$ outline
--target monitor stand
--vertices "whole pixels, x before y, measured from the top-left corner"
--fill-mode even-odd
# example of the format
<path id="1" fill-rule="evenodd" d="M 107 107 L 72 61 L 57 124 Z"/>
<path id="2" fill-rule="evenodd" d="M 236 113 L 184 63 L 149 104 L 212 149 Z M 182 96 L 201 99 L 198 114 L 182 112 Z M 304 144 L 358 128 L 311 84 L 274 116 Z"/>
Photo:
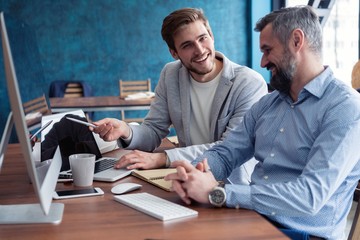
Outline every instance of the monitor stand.
<path id="1" fill-rule="evenodd" d="M 42 223 L 48 223 L 57 224 L 61 222 L 64 209 L 64 203 L 51 203 L 50 209 L 48 214 L 46 215 L 40 205 L 41 204 L 32 204 L 0 205 L 0 224 L 19 224 Z M 0 171 L 3 162 L 5 151 L 11 132 L 14 123 L 13 118 L 12 112 L 10 112 L 6 124 L 2 138 L 0 144 Z"/>
<path id="2" fill-rule="evenodd" d="M 28 224 L 45 223 L 58 224 L 61 222 L 64 209 L 64 203 L 52 203 L 50 209 L 49 213 L 46 215 L 41 208 L 40 204 L 31 204 L 9 205 L 0 205 L 0 224 Z"/>

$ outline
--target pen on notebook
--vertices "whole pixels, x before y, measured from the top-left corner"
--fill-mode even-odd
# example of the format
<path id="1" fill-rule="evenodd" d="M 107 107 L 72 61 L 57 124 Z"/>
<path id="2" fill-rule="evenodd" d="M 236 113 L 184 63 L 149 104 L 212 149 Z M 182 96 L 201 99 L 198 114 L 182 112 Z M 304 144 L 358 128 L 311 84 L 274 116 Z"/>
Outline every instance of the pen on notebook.
<path id="1" fill-rule="evenodd" d="M 45 129 L 51 124 L 53 120 L 51 120 L 48 122 L 37 131 L 32 135 L 30 136 L 30 140 L 32 140 L 40 133 Z"/>

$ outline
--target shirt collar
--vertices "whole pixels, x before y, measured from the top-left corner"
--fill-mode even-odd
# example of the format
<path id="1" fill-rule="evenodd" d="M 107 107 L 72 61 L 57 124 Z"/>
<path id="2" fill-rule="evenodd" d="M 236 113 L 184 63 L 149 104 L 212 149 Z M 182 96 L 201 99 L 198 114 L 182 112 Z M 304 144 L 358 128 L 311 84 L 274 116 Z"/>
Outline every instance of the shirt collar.
<path id="1" fill-rule="evenodd" d="M 324 71 L 304 86 L 304 88 L 300 91 L 299 96 L 299 100 L 304 98 L 310 94 L 319 98 L 323 95 L 328 85 L 329 85 L 333 78 L 333 72 L 329 66 L 324 66 Z M 289 94 L 279 93 L 280 98 L 285 99 L 289 98 Z"/>
<path id="2" fill-rule="evenodd" d="M 333 78 L 333 72 L 329 66 L 324 66 L 325 70 L 307 84 L 305 85 L 303 90 L 301 92 L 305 90 L 309 92 L 311 94 L 319 98 L 323 95 L 326 89 L 332 80 Z"/>

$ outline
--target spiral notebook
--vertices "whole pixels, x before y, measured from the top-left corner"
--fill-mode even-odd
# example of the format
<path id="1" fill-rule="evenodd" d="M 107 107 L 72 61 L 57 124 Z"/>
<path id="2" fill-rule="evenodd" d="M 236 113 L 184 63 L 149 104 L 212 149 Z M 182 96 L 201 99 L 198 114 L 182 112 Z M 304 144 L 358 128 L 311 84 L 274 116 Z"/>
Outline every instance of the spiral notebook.
<path id="1" fill-rule="evenodd" d="M 141 170 L 133 170 L 132 175 L 138 178 L 148 182 L 164 190 L 169 191 L 170 191 L 171 185 L 171 181 L 165 181 L 164 178 L 167 175 L 171 173 L 175 173 L 177 169 L 173 168 L 163 168 L 165 169 L 161 169 Z"/>

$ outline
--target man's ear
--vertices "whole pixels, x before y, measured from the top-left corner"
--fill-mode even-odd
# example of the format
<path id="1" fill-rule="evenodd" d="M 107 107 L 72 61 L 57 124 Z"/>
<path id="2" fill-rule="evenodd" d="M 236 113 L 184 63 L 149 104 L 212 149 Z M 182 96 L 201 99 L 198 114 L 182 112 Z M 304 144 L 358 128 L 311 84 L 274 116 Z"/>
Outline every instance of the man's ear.
<path id="1" fill-rule="evenodd" d="M 170 49 L 169 47 L 169 51 L 172 56 L 175 60 L 179 59 L 178 55 L 177 54 L 176 50 Z"/>
<path id="2" fill-rule="evenodd" d="M 297 51 L 301 49 L 303 47 L 305 38 L 304 32 L 300 29 L 296 29 L 292 32 L 291 36 L 291 40 L 290 42 L 291 44 L 295 49 Z"/>

